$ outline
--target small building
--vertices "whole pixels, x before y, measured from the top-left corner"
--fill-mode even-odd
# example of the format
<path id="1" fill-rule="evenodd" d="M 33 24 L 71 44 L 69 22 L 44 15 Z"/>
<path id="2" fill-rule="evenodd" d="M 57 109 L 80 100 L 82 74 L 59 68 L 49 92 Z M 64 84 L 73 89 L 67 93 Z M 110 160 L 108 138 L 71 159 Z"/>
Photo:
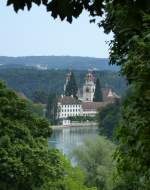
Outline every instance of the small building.
<path id="1" fill-rule="evenodd" d="M 104 107 L 108 104 L 110 103 L 108 102 L 82 102 L 82 111 L 81 115 L 84 116 L 93 116 L 94 117 L 99 109 L 103 108 Z"/>
<path id="2" fill-rule="evenodd" d="M 65 126 L 69 126 L 71 123 L 70 119 L 63 119 L 62 121 L 62 125 Z"/>
<path id="3" fill-rule="evenodd" d="M 119 96 L 110 88 L 102 88 L 102 91 L 103 101 L 106 102 L 114 103 L 116 100 L 117 98 L 119 101 L 120 97 L 121 96 Z"/>

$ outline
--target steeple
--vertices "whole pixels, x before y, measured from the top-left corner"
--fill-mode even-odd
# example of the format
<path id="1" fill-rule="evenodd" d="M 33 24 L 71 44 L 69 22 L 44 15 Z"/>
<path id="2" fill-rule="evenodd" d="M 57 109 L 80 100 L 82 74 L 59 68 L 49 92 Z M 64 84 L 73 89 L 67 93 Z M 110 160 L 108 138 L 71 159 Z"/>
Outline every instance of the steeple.
<path id="1" fill-rule="evenodd" d="M 86 76 L 86 82 L 90 82 L 90 81 L 94 82 L 94 78 L 91 70 L 89 70 Z"/>
<path id="2" fill-rule="evenodd" d="M 107 96 L 110 98 L 112 98 L 114 96 L 112 90 L 110 88 Z"/>
<path id="3" fill-rule="evenodd" d="M 94 77 L 91 70 L 90 69 L 86 75 L 85 82 L 85 83 L 83 87 L 83 101 L 85 101 L 92 102 L 93 100 L 95 89 Z"/>
<path id="4" fill-rule="evenodd" d="M 66 87 L 69 81 L 70 81 L 71 75 L 72 74 L 71 71 L 71 70 L 67 73 L 65 82 L 64 87 L 64 94 L 66 90 Z"/>

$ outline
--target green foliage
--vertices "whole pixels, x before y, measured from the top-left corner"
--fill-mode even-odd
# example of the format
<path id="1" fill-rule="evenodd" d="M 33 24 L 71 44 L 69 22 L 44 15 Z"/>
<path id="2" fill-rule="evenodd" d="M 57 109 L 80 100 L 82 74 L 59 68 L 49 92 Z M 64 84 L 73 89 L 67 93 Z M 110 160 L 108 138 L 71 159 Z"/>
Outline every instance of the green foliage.
<path id="1" fill-rule="evenodd" d="M 120 104 L 118 101 L 112 104 L 109 104 L 105 107 L 99 110 L 98 115 L 97 113 L 97 118 L 99 129 L 100 134 L 109 137 L 107 138 L 112 138 L 116 127 L 118 126 L 120 117 Z"/>
<path id="2" fill-rule="evenodd" d="M 96 102 L 98 102 L 103 101 L 101 87 L 99 78 L 97 78 L 96 83 L 96 88 L 95 89 L 93 101 Z"/>
<path id="3" fill-rule="evenodd" d="M 42 189 L 42 187 L 47 181 L 46 179 L 53 181 L 61 177 L 63 173 L 63 166 L 61 162 L 59 153 L 56 151 L 48 150 L 47 143 L 47 137 L 51 134 L 51 130 L 47 121 L 43 119 L 34 116 L 28 110 L 24 101 L 17 97 L 14 92 L 6 88 L 4 84 L 0 83 L 0 164 L 0 186 L 1 190 L 16 190 L 23 189 L 21 190 L 32 189 Z"/>
<path id="4" fill-rule="evenodd" d="M 46 104 L 48 100 L 48 94 L 47 96 L 46 92 L 42 91 L 39 90 L 38 92 L 37 90 L 33 93 L 32 98 L 33 102 L 36 103 Z"/>
<path id="5" fill-rule="evenodd" d="M 79 145 L 73 152 L 73 157 L 76 159 L 77 163 L 80 167 L 85 173 L 85 184 L 90 187 L 93 186 L 97 187 L 98 190 L 108 190 L 113 188 L 113 179 L 112 174 L 114 170 L 114 165 L 112 157 L 112 153 L 113 154 L 115 149 L 115 145 L 112 142 L 101 136 L 97 137 L 93 138 L 95 139 L 86 139 L 83 145 Z"/>
<path id="6" fill-rule="evenodd" d="M 36 91 L 44 93 L 48 98 L 48 94 L 53 93 L 62 94 L 64 89 L 63 88 L 65 81 L 66 71 L 64 70 L 48 70 L 44 71 L 33 69 L 21 69 L 17 68 L 19 69 L 1 69 L 0 72 L 0 79 L 4 80 L 6 81 L 8 86 L 12 88 L 18 92 L 22 92 L 23 93 L 29 98 L 33 101 L 35 100 L 34 95 Z M 126 83 L 124 79 L 116 72 L 106 71 L 98 71 L 93 73 L 96 78 L 100 78 L 102 88 L 106 87 L 110 87 L 120 94 L 123 94 L 126 88 Z M 85 76 L 87 72 L 85 71 L 74 71 L 74 72 L 78 86 L 80 89 L 82 87 L 85 81 Z M 38 95 L 38 102 L 45 102 L 46 97 L 42 95 L 42 97 Z"/>
<path id="7" fill-rule="evenodd" d="M 51 123 L 51 124 L 55 125 L 53 124 L 57 124 L 57 115 L 58 107 L 57 102 L 58 102 L 56 94 L 49 94 L 48 99 L 48 101 L 46 109 L 46 117 Z"/>
<path id="8" fill-rule="evenodd" d="M 104 0 L 97 0 L 93 1 L 85 0 L 82 1 L 78 0 L 77 1 L 71 0 L 61 0 L 63 1 L 55 0 L 50 1 L 46 0 L 30 0 L 32 1 L 25 0 L 19 1 L 21 0 L 7 0 L 7 5 L 13 5 L 15 11 L 18 12 L 21 8 L 23 11 L 26 6 L 28 10 L 30 10 L 32 6 L 32 3 L 34 3 L 39 6 L 41 4 L 45 6 L 47 11 L 50 12 L 51 12 L 51 16 L 55 19 L 55 18 L 60 17 L 61 20 L 67 19 L 68 22 L 71 23 L 73 18 L 77 18 L 82 12 L 85 9 L 91 13 L 89 14 L 93 16 L 102 15 L 103 1 Z"/>
<path id="9" fill-rule="evenodd" d="M 77 86 L 74 74 L 75 73 L 71 72 L 70 80 L 68 82 L 66 86 L 65 95 L 67 96 L 71 96 L 72 94 L 74 98 L 77 98 L 78 87 Z"/>
<path id="10" fill-rule="evenodd" d="M 47 68 L 50 70 L 65 70 L 69 68 L 71 62 L 71 66 L 72 70 L 79 70 L 86 71 L 89 69 L 89 65 L 92 65 L 93 68 L 96 68 L 101 71 L 107 70 L 110 71 L 118 71 L 119 69 L 119 67 L 114 65 L 109 65 L 109 59 L 107 58 L 96 58 L 90 57 L 70 56 L 32 56 L 14 57 L 0 56 L 0 59 L 1 69 L 4 68 L 20 68 L 24 69 L 31 68 L 37 68 L 38 70 L 39 66 L 40 66 L 44 68 L 46 67 Z"/>
<path id="11" fill-rule="evenodd" d="M 145 0 L 141 0 L 119 1 L 116 0 L 106 6 L 106 18 L 102 24 L 104 27 L 106 32 L 112 31 L 114 34 L 114 38 L 111 43 L 111 47 L 110 52 L 111 63 L 115 63 L 121 65 L 122 74 L 125 75 L 129 83 L 131 83 L 134 88 L 131 95 L 127 99 L 124 103 L 122 109 L 122 118 L 120 122 L 120 126 L 117 131 L 117 140 L 119 141 L 119 145 L 116 152 L 116 159 L 118 163 L 118 170 L 121 177 L 126 179 L 124 184 L 124 188 L 128 189 L 137 190 L 146 190 L 150 189 L 150 170 L 149 166 L 150 160 L 149 161 L 150 147 L 150 135 L 149 131 L 150 121 L 150 111 L 149 107 L 150 103 L 150 87 L 149 83 L 150 79 L 150 34 L 150 1 Z M 128 178 L 132 176 L 132 181 Z"/>
<path id="12" fill-rule="evenodd" d="M 94 187 L 91 187 L 89 188 L 85 186 L 84 181 L 85 183 L 85 178 L 84 174 L 79 167 L 73 167 L 68 163 L 66 161 L 65 166 L 66 176 L 65 176 L 62 184 L 63 184 L 65 190 L 78 190 L 76 189 L 81 190 L 98 190 Z M 53 190 L 53 185 L 52 188 Z"/>
<path id="13" fill-rule="evenodd" d="M 27 102 L 26 100 L 27 109 L 29 110 L 33 113 L 41 117 L 44 117 L 44 113 L 45 105 L 41 104 L 40 103 L 36 104 L 29 100 Z"/>
<path id="14" fill-rule="evenodd" d="M 68 118 L 72 121 L 85 122 L 86 122 L 89 121 L 87 122 L 91 121 L 95 122 L 96 118 L 92 116 L 76 116 Z"/>
<path id="15" fill-rule="evenodd" d="M 48 149 L 47 139 L 51 134 L 51 128 L 49 127 L 49 123 L 45 120 L 35 116 L 28 110 L 28 106 L 25 101 L 17 97 L 17 96 L 13 91 L 6 88 L 4 84 L 0 82 L 0 189 L 3 190 L 51 190 L 49 189 L 56 190 L 77 190 L 75 189 L 84 190 L 96 190 L 93 188 L 87 188 L 84 184 L 84 177 L 81 171 L 77 168 L 73 168 L 67 160 L 56 150 Z"/>

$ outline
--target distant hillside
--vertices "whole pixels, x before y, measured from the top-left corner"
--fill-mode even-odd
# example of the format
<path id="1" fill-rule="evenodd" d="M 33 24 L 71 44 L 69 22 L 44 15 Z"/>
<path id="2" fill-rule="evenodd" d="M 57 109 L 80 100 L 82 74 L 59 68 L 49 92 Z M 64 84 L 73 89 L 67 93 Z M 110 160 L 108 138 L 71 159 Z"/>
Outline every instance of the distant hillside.
<path id="1" fill-rule="evenodd" d="M 19 92 L 20 92 L 24 93 L 27 97 L 32 99 L 32 97 L 35 91 L 42 91 L 47 94 L 51 93 L 55 93 L 54 92 L 59 94 L 63 93 L 63 87 L 64 85 L 67 72 L 66 70 L 49 70 L 43 71 L 45 70 L 29 69 L 10 68 L 8 69 L 0 69 L 0 79 L 6 81 L 7 85 L 12 88 Z M 102 87 L 110 87 L 119 94 L 123 94 L 126 88 L 126 83 L 124 79 L 116 72 L 112 71 L 95 71 L 94 74 L 95 78 L 100 78 L 100 80 Z M 74 72 L 77 82 L 78 87 L 80 88 L 82 87 L 84 82 L 85 82 L 85 74 L 86 76 L 87 71 L 74 71 Z"/>
<path id="2" fill-rule="evenodd" d="M 83 57 L 63 56 L 37 56 L 17 57 L 10 57 L 0 56 L 0 69 L 3 68 L 17 68 L 36 67 L 37 69 L 44 70 L 51 69 L 62 70 L 70 68 L 74 70 L 87 70 L 90 68 L 92 68 L 94 70 L 103 70 L 118 71 L 118 67 L 116 66 L 111 66 L 108 64 L 109 60 L 105 58 L 97 58 Z"/>

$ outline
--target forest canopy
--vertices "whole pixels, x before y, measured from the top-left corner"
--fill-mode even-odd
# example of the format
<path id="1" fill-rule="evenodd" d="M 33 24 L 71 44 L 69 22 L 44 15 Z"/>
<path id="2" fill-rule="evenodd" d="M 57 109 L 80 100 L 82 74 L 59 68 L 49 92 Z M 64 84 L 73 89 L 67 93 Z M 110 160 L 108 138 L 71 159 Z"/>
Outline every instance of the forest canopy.
<path id="1" fill-rule="evenodd" d="M 22 92 L 23 93 L 29 98 L 36 102 L 39 100 L 39 96 L 46 100 L 46 95 L 47 97 L 49 93 L 53 93 L 62 94 L 64 89 L 63 89 L 65 81 L 66 75 L 69 72 L 66 70 L 46 70 L 46 71 L 34 69 L 8 68 L 10 69 L 0 69 L 0 79 L 6 81 L 7 85 L 11 88 L 12 88 L 18 92 Z M 116 92 L 119 94 L 123 94 L 126 88 L 126 82 L 124 78 L 120 76 L 118 72 L 108 71 L 96 71 L 95 73 L 94 71 L 94 76 L 100 78 L 101 86 L 104 87 L 110 87 Z M 87 72 L 88 71 L 74 71 L 74 73 L 78 87 L 82 88 L 85 81 L 85 76 Z M 44 102 L 40 101 L 41 103 L 45 103 L 48 101 Z"/>

